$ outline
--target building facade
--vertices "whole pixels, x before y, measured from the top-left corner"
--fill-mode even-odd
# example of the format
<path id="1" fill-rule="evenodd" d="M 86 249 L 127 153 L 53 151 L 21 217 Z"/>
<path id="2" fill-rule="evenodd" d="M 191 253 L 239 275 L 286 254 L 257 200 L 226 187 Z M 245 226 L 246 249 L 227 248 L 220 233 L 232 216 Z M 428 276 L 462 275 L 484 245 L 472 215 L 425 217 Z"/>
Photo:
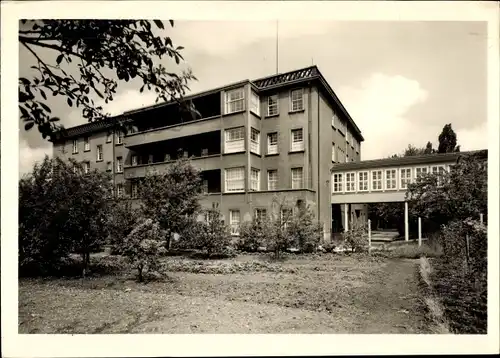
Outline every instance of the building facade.
<path id="1" fill-rule="evenodd" d="M 114 129 L 112 120 L 90 123 L 67 129 L 53 144 L 54 156 L 84 162 L 85 170 L 96 169 L 111 172 L 116 197 L 135 200 L 140 180 L 151 170 L 160 172 L 180 156 L 191 158 L 192 165 L 201 170 L 205 194 L 201 203 L 206 208 L 217 202 L 226 223 L 230 224 L 234 235 L 238 235 L 238 224 L 269 208 L 273 195 L 281 194 L 294 204 L 300 201 L 310 204 L 319 220 L 323 221 L 325 238 L 329 238 L 332 228 L 331 171 L 335 163 L 360 162 L 362 134 L 317 67 L 313 66 L 252 81 L 248 80 L 183 98 L 184 102 L 196 110 L 196 114 L 175 103 L 165 103 L 124 113 L 118 117 L 126 122 L 130 129 L 125 135 Z"/>

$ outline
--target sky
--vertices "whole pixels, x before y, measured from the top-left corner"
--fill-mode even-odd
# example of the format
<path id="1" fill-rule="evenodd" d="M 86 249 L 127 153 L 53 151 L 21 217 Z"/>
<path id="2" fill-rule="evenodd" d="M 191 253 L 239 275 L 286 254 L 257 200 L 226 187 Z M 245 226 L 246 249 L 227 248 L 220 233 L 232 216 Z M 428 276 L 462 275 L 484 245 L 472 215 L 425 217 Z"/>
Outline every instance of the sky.
<path id="1" fill-rule="evenodd" d="M 402 21 L 396 22 L 374 21 L 278 21 L 278 72 L 284 72 L 316 64 L 366 138 L 361 147 L 362 160 L 381 158 L 401 152 L 410 144 L 420 147 L 431 141 L 437 149 L 439 133 L 445 124 L 451 122 L 462 151 L 487 148 L 487 22 Z M 276 73 L 276 21 L 175 21 L 175 27 L 167 30 L 175 45 L 184 47 L 182 68 L 190 67 L 198 80 L 190 83 L 190 91 L 194 93 L 246 79 L 252 80 Z M 50 142 L 42 139 L 36 128 L 27 132 L 20 126 L 19 137 L 20 163 L 19 170 L 21 174 L 31 171 L 33 163 L 52 153 Z M 139 84 L 120 82 L 117 94 L 112 102 L 104 108 L 113 115 L 154 103 L 155 97 L 152 93 L 139 94 Z M 61 124 L 67 127 L 85 123 L 80 112 L 67 106 L 63 98 L 50 101 L 53 114 L 61 118 Z M 34 59 L 23 47 L 19 49 L 19 72 L 21 76 L 29 76 Z M 55 55 L 49 50 L 41 53 L 46 59 L 54 59 Z M 168 68 L 176 68 L 175 62 L 167 62 Z"/>

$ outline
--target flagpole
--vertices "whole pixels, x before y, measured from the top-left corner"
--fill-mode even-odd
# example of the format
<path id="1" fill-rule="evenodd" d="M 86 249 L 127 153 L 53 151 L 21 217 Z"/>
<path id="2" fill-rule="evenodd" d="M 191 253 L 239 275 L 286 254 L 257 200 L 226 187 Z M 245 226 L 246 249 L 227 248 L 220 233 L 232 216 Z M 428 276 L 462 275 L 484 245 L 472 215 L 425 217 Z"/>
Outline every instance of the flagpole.
<path id="1" fill-rule="evenodd" d="M 279 38 L 279 20 L 277 20 L 276 23 L 276 74 L 280 73 L 279 72 L 279 52 L 278 47 L 279 49 L 279 42 L 278 44 Z"/>

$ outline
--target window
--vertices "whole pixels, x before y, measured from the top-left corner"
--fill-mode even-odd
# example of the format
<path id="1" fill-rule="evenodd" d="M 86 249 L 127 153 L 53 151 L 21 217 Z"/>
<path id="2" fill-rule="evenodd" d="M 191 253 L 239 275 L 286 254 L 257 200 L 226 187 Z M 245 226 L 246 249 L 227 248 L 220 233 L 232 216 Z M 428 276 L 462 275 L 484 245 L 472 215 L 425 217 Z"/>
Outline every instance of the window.
<path id="1" fill-rule="evenodd" d="M 376 171 L 373 171 L 371 172 L 372 176 L 372 190 L 382 190 L 382 171 L 380 170 Z"/>
<path id="2" fill-rule="evenodd" d="M 250 148 L 250 151 L 256 154 L 260 155 L 260 132 L 257 130 L 253 128 L 251 128 Z"/>
<path id="3" fill-rule="evenodd" d="M 415 176 L 416 178 L 426 175 L 428 172 L 428 168 L 426 167 L 417 167 L 419 168 L 415 168 L 416 176 Z"/>
<path id="4" fill-rule="evenodd" d="M 201 156 L 208 156 L 208 148 L 203 148 L 201 152 Z"/>
<path id="5" fill-rule="evenodd" d="M 109 171 L 112 171 L 112 163 L 113 162 L 109 161 L 107 163 L 107 169 L 105 170 Z"/>
<path id="6" fill-rule="evenodd" d="M 164 160 L 165 162 L 170 161 L 170 154 L 166 153 L 164 157 Z"/>
<path id="7" fill-rule="evenodd" d="M 397 173 L 396 169 L 387 169 L 389 170 L 385 170 L 385 177 L 386 181 L 385 188 L 387 190 L 396 190 L 397 188 L 397 182 L 396 173 Z"/>
<path id="8" fill-rule="evenodd" d="M 368 172 L 359 172 L 358 175 L 358 191 L 368 191 Z"/>
<path id="9" fill-rule="evenodd" d="M 304 109 L 303 98 L 303 89 L 299 89 L 295 90 L 292 90 L 290 96 L 291 97 L 290 110 L 291 112 L 300 111 Z"/>
<path id="10" fill-rule="evenodd" d="M 90 172 L 90 162 L 85 162 L 83 163 L 84 173 L 87 174 Z"/>
<path id="11" fill-rule="evenodd" d="M 343 190 L 343 183 L 342 178 L 343 180 L 343 174 L 341 173 L 337 173 L 339 174 L 333 174 L 333 192 L 335 193 L 342 192 Z"/>
<path id="12" fill-rule="evenodd" d="M 152 164 L 153 162 L 154 157 L 152 156 L 154 155 L 150 154 L 148 156 L 148 164 Z M 186 155 L 185 156 L 186 158 Z"/>
<path id="13" fill-rule="evenodd" d="M 84 151 L 90 151 L 90 144 L 89 139 L 90 138 L 86 137 L 84 139 Z"/>
<path id="14" fill-rule="evenodd" d="M 335 129 L 339 128 L 338 127 L 339 120 L 336 114 L 334 113 L 333 112 L 332 121 L 332 127 Z"/>
<path id="15" fill-rule="evenodd" d="M 123 172 L 123 162 L 122 157 L 117 157 L 116 168 L 117 173 L 119 173 Z"/>
<path id="16" fill-rule="evenodd" d="M 138 164 L 138 159 L 137 155 L 132 155 L 131 158 L 131 165 L 133 166 L 137 166 Z"/>
<path id="17" fill-rule="evenodd" d="M 260 116 L 260 100 L 258 95 L 253 91 L 251 91 L 251 96 L 250 111 L 257 115 L 258 116 Z"/>
<path id="18" fill-rule="evenodd" d="M 411 172 L 412 172 L 411 168 L 404 168 L 400 169 L 400 188 L 402 189 L 406 189 L 408 184 L 411 182 Z"/>
<path id="19" fill-rule="evenodd" d="M 345 191 L 348 192 L 352 192 L 356 191 L 356 188 L 355 173 L 346 173 L 345 180 L 345 186 L 346 184 Z"/>
<path id="20" fill-rule="evenodd" d="M 332 143 L 332 162 L 336 162 L 337 160 L 337 153 L 335 145 L 335 143 Z"/>
<path id="21" fill-rule="evenodd" d="M 251 175 L 250 179 L 251 179 L 250 185 L 250 189 L 253 191 L 259 191 L 260 189 L 260 170 L 252 168 L 251 169 Z"/>
<path id="22" fill-rule="evenodd" d="M 296 129 L 291 131 L 292 136 L 291 151 L 299 151 L 304 150 L 303 134 L 303 130 L 301 129 Z"/>
<path id="23" fill-rule="evenodd" d="M 106 138 L 106 143 L 110 143 L 112 139 L 112 135 L 111 133 L 107 133 Z"/>
<path id="24" fill-rule="evenodd" d="M 244 129 L 243 127 L 225 130 L 225 153 L 231 153 L 243 151 L 245 150 Z"/>
<path id="25" fill-rule="evenodd" d="M 258 208 L 254 210 L 254 218 L 256 221 L 261 222 L 265 221 L 267 216 L 267 210 L 262 208 Z"/>
<path id="26" fill-rule="evenodd" d="M 133 181 L 131 184 L 131 197 L 133 198 L 137 198 L 138 194 L 138 186 L 137 182 Z"/>
<path id="27" fill-rule="evenodd" d="M 443 177 L 441 177 L 445 174 L 446 170 L 446 167 L 443 165 L 438 165 L 436 166 L 432 166 L 431 169 L 431 173 L 438 176 L 437 179 L 438 186 L 441 186 L 443 183 Z"/>
<path id="28" fill-rule="evenodd" d="M 202 190 L 203 194 L 208 194 L 208 180 L 204 179 L 206 180 L 203 180 L 202 185 Z"/>
<path id="29" fill-rule="evenodd" d="M 268 145 L 267 154 L 277 154 L 278 152 L 278 134 L 277 132 L 275 133 L 270 133 L 267 135 L 268 141 Z"/>
<path id="30" fill-rule="evenodd" d="M 350 134 L 350 133 L 347 129 L 346 134 L 346 141 L 347 143 L 351 143 Z"/>
<path id="31" fill-rule="evenodd" d="M 268 190 L 276 190 L 278 185 L 278 171 L 276 170 L 268 170 Z"/>
<path id="32" fill-rule="evenodd" d="M 244 191 L 245 186 L 244 183 L 245 178 L 244 171 L 244 167 L 238 167 L 240 168 L 236 168 L 226 169 L 225 173 L 226 187 L 226 192 Z"/>
<path id="33" fill-rule="evenodd" d="M 234 235 L 238 236 L 240 231 L 240 211 L 238 210 L 229 210 L 229 215 L 231 231 L 231 234 Z"/>
<path id="34" fill-rule="evenodd" d="M 349 157 L 346 153 L 345 157 L 345 161 L 346 163 L 349 162 Z"/>
<path id="35" fill-rule="evenodd" d="M 124 132 L 120 131 L 116 134 L 116 144 L 118 145 L 123 143 Z"/>
<path id="36" fill-rule="evenodd" d="M 123 184 L 117 184 L 116 189 L 117 198 L 118 197 L 122 197 L 123 195 Z"/>
<path id="37" fill-rule="evenodd" d="M 338 125 L 337 127 L 340 133 L 341 132 L 344 136 L 346 133 L 346 125 L 344 121 L 339 118 L 338 119 Z"/>
<path id="38" fill-rule="evenodd" d="M 288 226 L 288 224 L 291 220 L 293 215 L 293 210 L 290 208 L 283 208 L 281 211 L 281 220 L 282 226 L 285 230 Z"/>
<path id="39" fill-rule="evenodd" d="M 292 189 L 299 189 L 303 188 L 303 168 L 293 168 L 291 169 L 292 179 Z"/>
<path id="40" fill-rule="evenodd" d="M 72 153 L 74 154 L 78 153 L 78 141 L 79 140 L 75 139 L 73 141 L 73 148 Z"/>
<path id="41" fill-rule="evenodd" d="M 278 115 L 279 113 L 278 100 L 278 96 L 276 95 L 272 95 L 274 96 L 269 96 L 267 99 L 267 116 L 271 116 Z"/>
<path id="42" fill-rule="evenodd" d="M 97 156 L 96 161 L 102 161 L 103 159 L 103 145 L 97 145 L 97 152 L 96 150 Z"/>
<path id="43" fill-rule="evenodd" d="M 229 114 L 237 112 L 242 111 L 245 109 L 244 104 L 244 91 L 243 87 L 238 89 L 233 90 L 225 92 L 225 114 Z"/>

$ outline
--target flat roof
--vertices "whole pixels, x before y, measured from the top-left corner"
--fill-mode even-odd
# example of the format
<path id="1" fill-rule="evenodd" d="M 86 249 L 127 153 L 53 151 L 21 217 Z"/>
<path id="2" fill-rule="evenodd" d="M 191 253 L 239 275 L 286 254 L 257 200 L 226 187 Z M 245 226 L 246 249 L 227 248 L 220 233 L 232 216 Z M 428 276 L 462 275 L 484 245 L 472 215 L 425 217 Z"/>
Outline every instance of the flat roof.
<path id="1" fill-rule="evenodd" d="M 482 150 L 461 152 L 446 153 L 404 157 L 379 159 L 345 163 L 334 164 L 330 172 L 366 169 L 389 167 L 396 167 L 408 165 L 428 164 L 435 163 L 452 162 L 457 160 L 460 156 L 467 155 L 476 154 L 487 159 L 487 149 Z"/>

